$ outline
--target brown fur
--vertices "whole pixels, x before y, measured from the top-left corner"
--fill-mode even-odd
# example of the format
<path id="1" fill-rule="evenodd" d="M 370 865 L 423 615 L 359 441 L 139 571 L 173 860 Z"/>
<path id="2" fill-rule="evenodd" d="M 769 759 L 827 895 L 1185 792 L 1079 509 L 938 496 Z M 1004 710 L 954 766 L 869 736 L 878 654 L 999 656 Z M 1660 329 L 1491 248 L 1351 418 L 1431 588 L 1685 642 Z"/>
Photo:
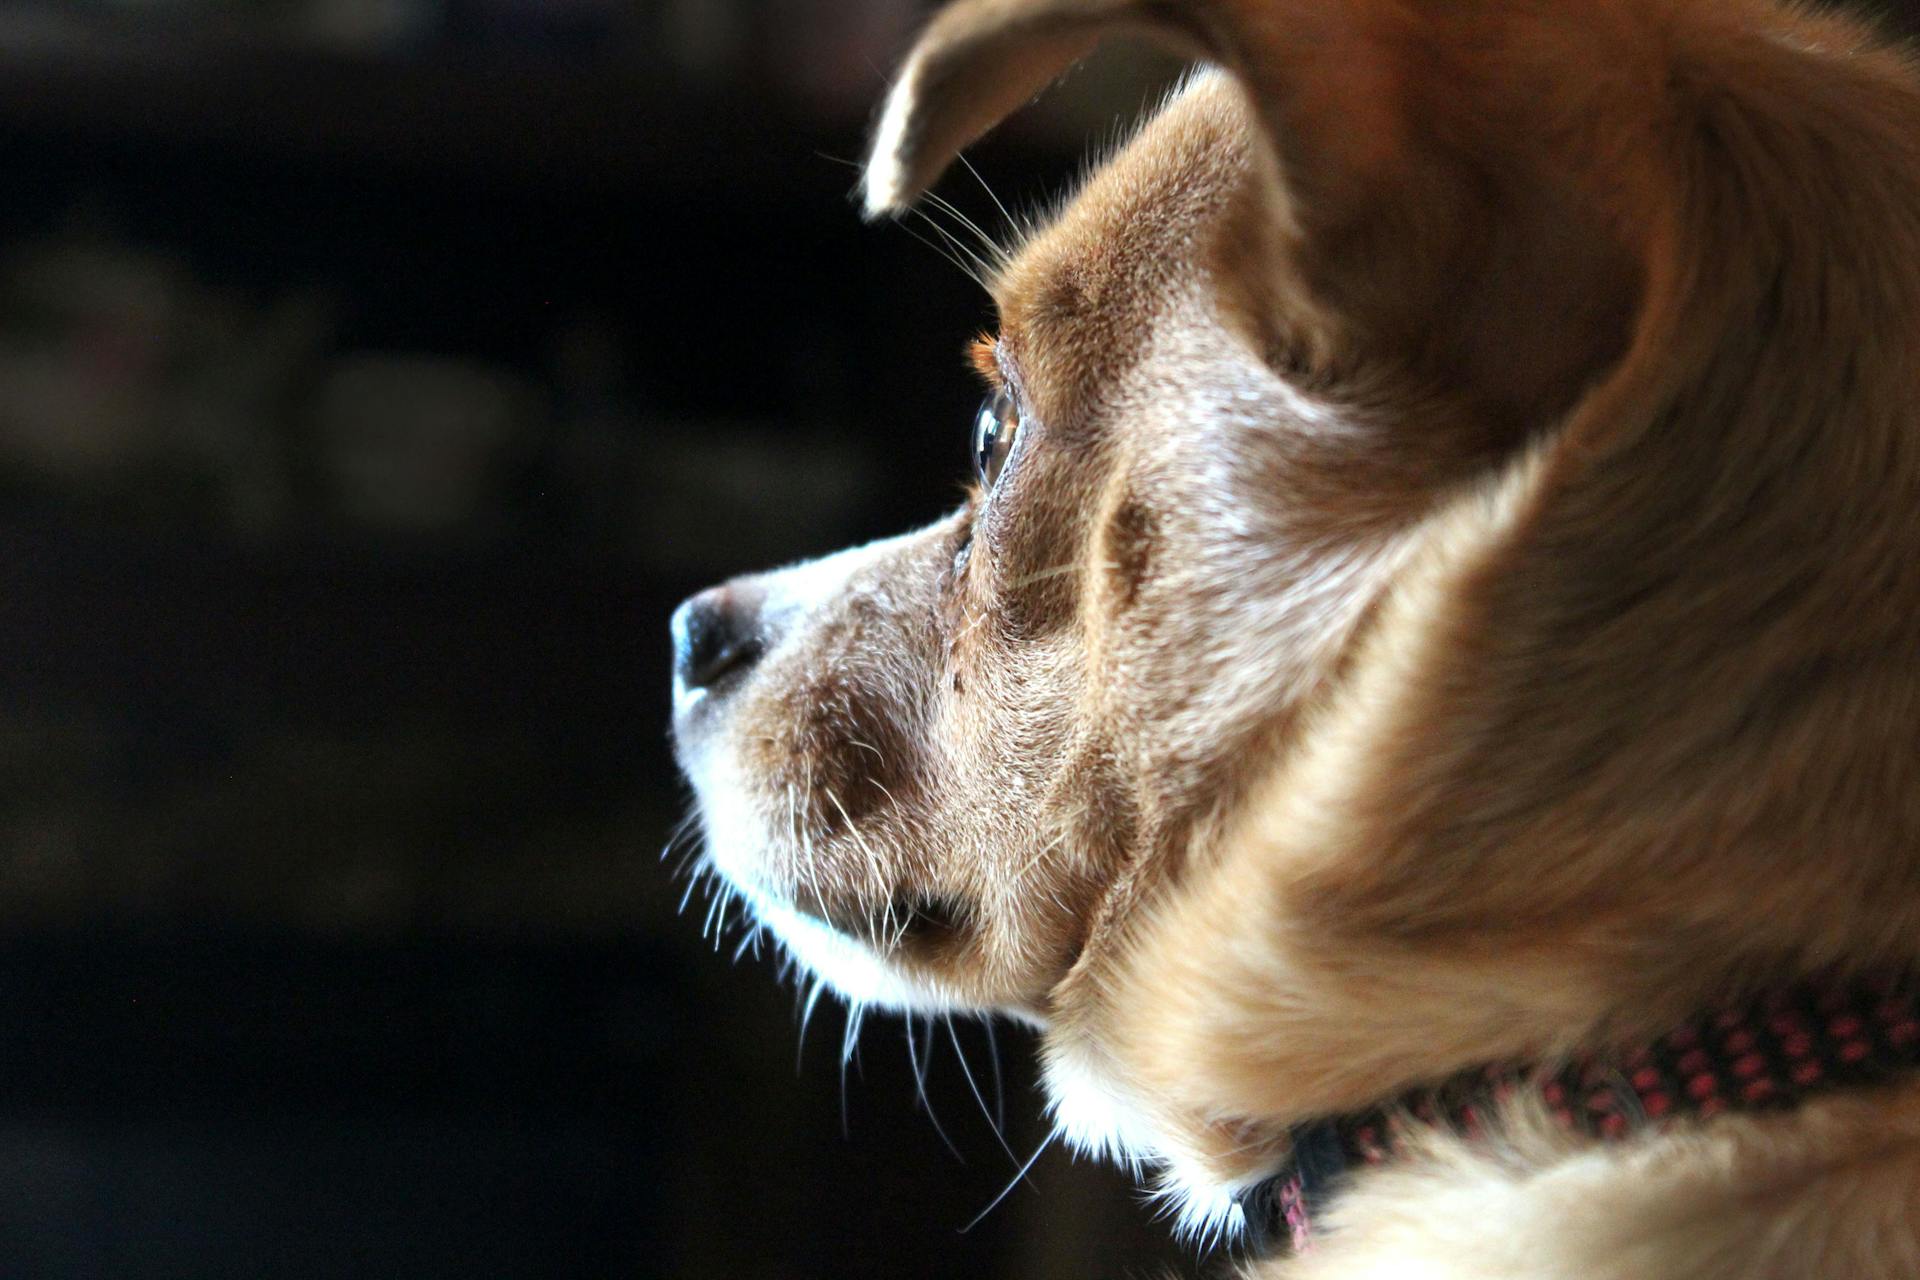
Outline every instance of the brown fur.
<path id="1" fill-rule="evenodd" d="M 1920 89 L 1909 67 L 1849 23 L 1746 0 L 961 0 L 938 17 L 908 61 L 884 115 L 866 192 L 876 210 L 908 203 L 961 147 L 1108 33 L 1148 34 L 1223 65 L 1169 104 L 992 282 L 1002 328 L 981 358 L 1020 403 L 1020 451 L 997 485 L 946 522 L 868 554 L 813 606 L 774 628 L 768 657 L 708 723 L 680 730 L 699 789 L 711 829 L 758 832 L 757 847 L 714 850 L 735 885 L 860 938 L 917 1002 L 1013 1010 L 1042 1024 L 1056 1092 L 1090 1088 L 1121 1141 L 1197 1187 L 1243 1186 L 1284 1158 L 1287 1128 L 1474 1065 L 1649 1035 L 1726 996 L 1815 971 L 1920 964 Z M 1336 1244 L 1273 1275 L 1573 1276 L 1920 1275 L 1920 1096 L 1898 1091 L 1591 1150 L 1520 1127 L 1500 1155 L 1454 1146 L 1364 1183 L 1345 1201 Z M 1574 1231 L 1556 1210 L 1578 1199 L 1596 1219 Z"/>

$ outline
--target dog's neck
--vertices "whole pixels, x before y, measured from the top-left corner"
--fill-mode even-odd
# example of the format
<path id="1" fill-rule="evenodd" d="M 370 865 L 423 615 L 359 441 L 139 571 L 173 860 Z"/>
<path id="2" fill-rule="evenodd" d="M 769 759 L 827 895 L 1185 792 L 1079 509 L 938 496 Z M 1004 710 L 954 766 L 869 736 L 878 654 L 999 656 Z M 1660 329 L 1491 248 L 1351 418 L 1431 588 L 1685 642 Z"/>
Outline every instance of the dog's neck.
<path id="1" fill-rule="evenodd" d="M 1847 982 L 1832 980 L 1783 989 L 1739 1006 L 1708 1012 L 1645 1046 L 1563 1062 L 1490 1067 L 1462 1074 L 1439 1085 L 1403 1094 L 1356 1114 L 1317 1121 L 1297 1130 L 1290 1167 L 1239 1197 L 1250 1245 L 1262 1252 L 1288 1244 L 1296 1251 L 1312 1248 L 1320 1213 L 1354 1171 L 1396 1160 L 1419 1133 L 1437 1128 L 1472 1139 L 1493 1140 L 1513 1107 L 1532 1108 L 1570 1132 L 1595 1140 L 1615 1140 L 1730 1113 L 1789 1110 L 1821 1094 L 1880 1086 L 1920 1070 L 1920 986 L 1908 975 Z"/>

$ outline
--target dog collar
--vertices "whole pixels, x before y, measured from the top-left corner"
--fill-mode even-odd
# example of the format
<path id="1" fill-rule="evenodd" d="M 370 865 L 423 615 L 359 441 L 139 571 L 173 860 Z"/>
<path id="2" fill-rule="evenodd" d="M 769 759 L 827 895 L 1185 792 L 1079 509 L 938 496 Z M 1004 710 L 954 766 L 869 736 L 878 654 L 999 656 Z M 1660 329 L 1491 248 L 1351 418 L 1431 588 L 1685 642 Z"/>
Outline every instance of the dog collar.
<path id="1" fill-rule="evenodd" d="M 1472 1141 L 1481 1135 L 1487 1118 L 1509 1101 L 1531 1094 L 1563 1128 L 1603 1141 L 1730 1112 L 1784 1111 L 1822 1093 L 1887 1083 L 1920 1068 L 1920 991 L 1905 977 L 1810 984 L 1698 1017 L 1656 1040 L 1617 1056 L 1593 1056 L 1559 1064 L 1501 1065 L 1466 1072 L 1437 1086 L 1413 1091 L 1356 1114 L 1319 1120 L 1296 1129 L 1289 1167 L 1241 1196 L 1250 1247 L 1263 1254 L 1287 1242 L 1296 1253 L 1313 1248 L 1317 1217 L 1355 1170 L 1388 1162 L 1413 1131 L 1440 1127 Z"/>

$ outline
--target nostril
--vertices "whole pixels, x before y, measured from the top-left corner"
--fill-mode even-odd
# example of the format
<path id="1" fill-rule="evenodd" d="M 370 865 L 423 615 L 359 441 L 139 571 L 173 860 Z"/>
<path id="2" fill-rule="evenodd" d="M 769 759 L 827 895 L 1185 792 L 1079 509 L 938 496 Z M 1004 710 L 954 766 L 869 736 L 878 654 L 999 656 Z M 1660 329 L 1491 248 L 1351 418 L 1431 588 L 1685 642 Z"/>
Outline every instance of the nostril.
<path id="1" fill-rule="evenodd" d="M 714 636 L 708 644 L 693 651 L 687 664 L 685 680 L 690 687 L 709 687 L 732 671 L 752 666 L 762 653 L 758 638 L 748 637 Z"/>
<path id="2" fill-rule="evenodd" d="M 685 601 L 675 612 L 671 623 L 676 675 L 687 689 L 711 686 L 731 672 L 749 667 L 760 657 L 764 646 L 759 634 L 757 610 L 737 592 L 727 586 L 707 590 Z"/>

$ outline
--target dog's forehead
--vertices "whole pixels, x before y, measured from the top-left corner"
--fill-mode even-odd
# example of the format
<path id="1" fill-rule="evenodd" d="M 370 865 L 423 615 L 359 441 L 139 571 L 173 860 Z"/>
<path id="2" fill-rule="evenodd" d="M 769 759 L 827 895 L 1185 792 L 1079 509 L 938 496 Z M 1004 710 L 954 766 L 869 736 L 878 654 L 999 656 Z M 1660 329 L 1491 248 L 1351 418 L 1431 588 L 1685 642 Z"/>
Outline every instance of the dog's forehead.
<path id="1" fill-rule="evenodd" d="M 1136 345 L 1131 327 L 1147 323 L 1160 312 L 1162 302 L 1196 278 L 1195 266 L 1213 250 L 1213 230 L 1246 183 L 1256 148 L 1253 115 L 1236 83 L 1220 72 L 1196 74 L 1111 160 L 1097 169 L 1059 215 L 1030 237 L 992 285 L 1004 338 L 1027 358 L 1045 360 L 1046 352 L 1032 349 L 1069 341 L 1077 350 L 1059 359 L 1084 377 L 1091 372 L 1084 338 L 1111 352 Z"/>

